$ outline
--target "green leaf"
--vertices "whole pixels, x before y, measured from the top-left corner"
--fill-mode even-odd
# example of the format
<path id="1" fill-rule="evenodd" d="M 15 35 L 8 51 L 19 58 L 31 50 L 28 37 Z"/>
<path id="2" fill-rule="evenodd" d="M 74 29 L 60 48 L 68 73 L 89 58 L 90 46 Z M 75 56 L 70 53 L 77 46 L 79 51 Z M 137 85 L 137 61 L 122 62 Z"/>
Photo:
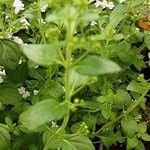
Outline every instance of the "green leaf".
<path id="1" fill-rule="evenodd" d="M 127 91 L 128 90 L 135 92 L 142 93 L 148 88 L 141 83 L 137 82 L 133 80 L 134 81 L 131 81 L 127 87 Z"/>
<path id="2" fill-rule="evenodd" d="M 84 108 L 91 109 L 92 110 L 100 108 L 102 105 L 100 102 L 93 100 L 89 101 L 84 101 L 83 104 L 82 102 L 80 106 Z"/>
<path id="3" fill-rule="evenodd" d="M 4 84 L 4 83 L 0 85 L 0 102 L 3 104 L 7 105 L 12 104 L 12 105 L 20 101 L 21 101 L 22 98 L 21 98 L 20 94 L 19 94 L 17 89 L 14 85 L 7 83 Z"/>
<path id="4" fill-rule="evenodd" d="M 9 128 L 5 125 L 0 123 L 0 149 L 3 150 L 8 150 L 10 147 L 10 141 Z"/>
<path id="5" fill-rule="evenodd" d="M 118 4 L 112 12 L 109 18 L 110 20 L 110 24 L 115 28 L 125 17 L 125 15 L 124 15 L 126 11 L 126 9 L 125 5 L 119 4 L 119 6 Z"/>
<path id="6" fill-rule="evenodd" d="M 131 2 L 131 7 L 130 5 L 131 9 L 133 7 L 135 7 L 144 3 L 144 0 L 134 0 L 132 1 Z"/>
<path id="7" fill-rule="evenodd" d="M 95 128 L 96 122 L 97 124 L 97 120 L 96 116 L 91 114 L 88 114 L 83 116 L 83 120 L 88 127 L 88 129 L 92 129 Z"/>
<path id="8" fill-rule="evenodd" d="M 49 142 L 49 143 L 45 145 L 47 145 L 45 149 L 47 150 L 48 148 L 52 149 L 61 148 L 63 150 L 93 150 L 95 149 L 93 145 L 92 146 L 92 142 L 85 136 L 81 135 L 77 135 L 73 134 L 75 135 L 71 134 L 73 135 L 69 134 L 71 135 L 66 135 L 63 137 L 58 137 L 58 135 L 50 141 Z"/>
<path id="9" fill-rule="evenodd" d="M 138 145 L 138 139 L 135 137 L 131 138 L 127 138 L 127 150 L 128 150 L 132 149 Z"/>
<path id="10" fill-rule="evenodd" d="M 150 135 L 146 133 L 143 133 L 142 135 L 142 139 L 145 141 L 150 141 Z"/>
<path id="11" fill-rule="evenodd" d="M 34 45 L 36 44 L 24 45 L 22 46 L 22 50 L 23 52 L 29 59 L 30 60 L 36 63 L 37 64 L 44 66 L 49 66 L 55 63 L 59 63 L 60 62 L 58 52 L 60 49 L 62 45 L 62 43 L 55 43 L 53 44 L 46 44 L 40 45 L 38 44 Z"/>
<path id="12" fill-rule="evenodd" d="M 52 99 L 48 99 L 50 100 L 44 100 L 39 102 L 32 106 L 20 115 L 20 121 L 23 125 L 24 126 L 30 130 L 34 130 L 35 129 L 39 126 L 42 125 L 47 122 L 54 120 L 58 120 L 62 118 L 69 113 L 69 106 L 65 103 L 60 103 Z"/>
<path id="13" fill-rule="evenodd" d="M 128 136 L 131 138 L 134 136 L 135 136 L 138 126 L 136 121 L 133 119 L 135 118 L 129 117 L 125 118 L 123 118 L 121 122 L 121 125 L 124 131 L 127 135 Z"/>
<path id="14" fill-rule="evenodd" d="M 105 74 L 112 73 L 120 71 L 120 67 L 114 62 L 110 60 L 104 59 L 99 56 L 88 56 L 76 66 L 76 70 L 80 73 L 84 75 L 96 75 Z"/>
<path id="15" fill-rule="evenodd" d="M 101 112 L 105 119 L 109 119 L 111 115 L 111 104 L 105 103 L 102 108 L 101 111 Z"/>
<path id="16" fill-rule="evenodd" d="M 15 70 L 18 65 L 20 57 L 21 57 L 21 51 L 19 45 L 17 44 L 13 41 L 6 39 L 0 39 L 0 65 L 1 65 L 11 70 Z"/>
<path id="17" fill-rule="evenodd" d="M 144 39 L 144 42 L 148 49 L 150 50 L 150 35 L 146 35 Z"/>
<path id="18" fill-rule="evenodd" d="M 106 135 L 102 136 L 100 136 L 100 138 L 105 146 L 106 146 L 106 147 L 108 150 L 110 146 L 114 144 L 116 144 L 117 141 L 120 141 L 121 137 L 122 138 L 120 133 L 119 132 L 117 133 L 108 133 L 106 137 Z"/>
<path id="19" fill-rule="evenodd" d="M 145 150 L 145 147 L 143 143 L 139 141 L 137 145 L 134 149 L 137 150 Z"/>
<path id="20" fill-rule="evenodd" d="M 16 69 L 12 71 L 13 70 L 6 69 L 6 75 L 8 75 L 10 79 L 16 83 L 24 82 L 27 78 L 28 74 L 28 67 L 27 63 L 23 63 L 23 64 L 18 65 Z"/>
<path id="21" fill-rule="evenodd" d="M 143 133 L 145 133 L 147 131 L 147 127 L 146 123 L 139 123 L 138 126 L 138 132 Z"/>
<path id="22" fill-rule="evenodd" d="M 75 69 L 71 69 L 70 72 L 69 80 L 72 93 L 76 88 L 77 88 L 83 85 L 87 85 L 86 84 L 89 78 L 88 76 L 84 76 L 84 75 L 78 73 Z"/>
<path id="23" fill-rule="evenodd" d="M 131 100 L 131 98 L 130 94 L 126 91 L 122 89 L 118 89 L 116 95 L 116 100 L 114 102 L 114 106 L 113 104 L 114 108 L 121 109 L 125 108 L 126 107 L 130 104 Z"/>
<path id="24" fill-rule="evenodd" d="M 122 62 L 126 64 L 127 65 L 131 65 L 135 59 L 135 53 L 134 53 L 132 49 L 131 51 L 131 44 L 130 44 L 126 42 L 122 42 L 118 44 L 114 44 L 112 48 L 112 52 L 115 54 L 112 54 L 118 56 L 118 57 L 121 61 Z"/>

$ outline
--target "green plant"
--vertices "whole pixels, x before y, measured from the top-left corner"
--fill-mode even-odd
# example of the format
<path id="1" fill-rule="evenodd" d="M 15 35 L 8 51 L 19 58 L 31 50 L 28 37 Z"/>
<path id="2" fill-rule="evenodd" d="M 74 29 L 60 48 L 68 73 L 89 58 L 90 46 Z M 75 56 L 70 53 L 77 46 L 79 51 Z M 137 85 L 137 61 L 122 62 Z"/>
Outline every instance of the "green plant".
<path id="1" fill-rule="evenodd" d="M 0 149 L 5 150 L 9 149 L 16 150 L 23 149 L 28 150 L 46 150 L 50 149 L 75 150 L 92 150 L 96 149 L 95 143 L 99 143 L 107 149 L 114 145 L 121 143 L 126 145 L 126 149 L 145 149 L 142 141 L 150 141 L 150 136 L 147 129 L 147 122 L 150 116 L 147 107 L 147 98 L 150 87 L 149 83 L 142 73 L 142 68 L 148 68 L 148 64 L 144 60 L 145 50 L 150 48 L 149 42 L 150 36 L 150 32 L 145 30 L 138 29 L 136 22 L 143 17 L 141 12 L 149 7 L 148 1 L 138 0 L 119 1 L 107 2 L 80 0 L 54 0 L 34 0 L 20 1 L 2 0 L 0 3 L 0 12 L 1 16 L 0 23 L 0 114 Z M 97 141 L 93 140 L 98 137 Z"/>

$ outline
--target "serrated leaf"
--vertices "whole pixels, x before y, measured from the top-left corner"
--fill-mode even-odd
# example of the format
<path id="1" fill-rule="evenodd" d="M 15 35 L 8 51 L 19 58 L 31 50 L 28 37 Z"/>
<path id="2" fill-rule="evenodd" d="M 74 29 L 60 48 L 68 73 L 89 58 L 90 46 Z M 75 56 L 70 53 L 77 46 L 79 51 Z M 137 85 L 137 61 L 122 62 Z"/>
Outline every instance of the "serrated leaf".
<path id="1" fill-rule="evenodd" d="M 114 62 L 110 60 L 104 59 L 99 56 L 87 56 L 86 58 L 77 65 L 75 69 L 80 73 L 84 75 L 96 75 L 105 74 L 112 73 L 120 71 L 120 67 Z"/>
<path id="2" fill-rule="evenodd" d="M 65 135 L 64 137 L 60 136 L 62 137 L 58 137 L 58 136 L 50 141 L 49 142 L 49 143 L 45 145 L 47 145 L 45 149 L 46 150 L 49 148 L 53 149 L 60 148 L 63 150 L 95 150 L 94 146 L 93 146 L 91 141 L 85 136 L 81 135 L 73 135 L 69 134 L 71 135 Z"/>
<path id="3" fill-rule="evenodd" d="M 128 90 L 135 92 L 142 93 L 148 88 L 146 87 L 141 83 L 135 81 L 131 81 L 127 87 L 127 91 Z"/>
<path id="4" fill-rule="evenodd" d="M 88 127 L 88 129 L 92 129 L 95 128 L 96 123 L 97 121 L 97 117 L 94 115 L 88 114 L 83 116 L 83 120 Z"/>
<path id="5" fill-rule="evenodd" d="M 123 130 L 127 135 L 128 136 L 131 138 L 136 134 L 138 126 L 136 120 L 135 122 L 134 118 L 128 117 L 127 118 L 123 118 L 121 122 L 121 127 L 122 125 Z"/>
<path id="6" fill-rule="evenodd" d="M 28 60 L 30 60 L 36 63 L 37 64 L 44 66 L 46 66 L 46 67 L 51 65 L 55 63 L 59 63 L 60 62 L 58 54 L 58 52 L 62 46 L 64 44 L 62 43 L 56 43 L 52 44 L 42 44 L 44 45 L 37 44 L 23 45 L 22 48 L 23 53 L 30 59 Z"/>
<path id="7" fill-rule="evenodd" d="M 105 103 L 102 108 L 101 111 L 101 112 L 105 119 L 109 119 L 111 115 L 111 104 L 109 104 Z"/>
<path id="8" fill-rule="evenodd" d="M 131 2 L 131 7 L 130 5 L 131 9 L 133 7 L 135 7 L 139 5 L 144 3 L 144 0 L 135 0 Z"/>
<path id="9" fill-rule="evenodd" d="M 130 94 L 126 91 L 122 89 L 118 89 L 116 95 L 117 98 L 116 99 L 114 102 L 114 106 L 113 104 L 114 109 L 117 108 L 117 109 L 121 109 L 126 107 L 130 104 L 131 100 L 131 98 Z"/>
<path id="10" fill-rule="evenodd" d="M 112 144 L 116 144 L 116 142 L 120 140 L 122 138 L 120 133 L 119 132 L 117 133 L 108 133 L 106 137 L 106 135 L 102 136 L 100 136 L 100 138 L 105 146 L 106 146 L 107 149 L 109 149 L 109 148 Z"/>
<path id="11" fill-rule="evenodd" d="M 142 135 L 142 139 L 145 141 L 150 141 L 150 135 L 146 133 L 143 133 Z"/>
<path id="12" fill-rule="evenodd" d="M 118 4 L 112 12 L 109 18 L 110 20 L 110 24 L 115 28 L 125 17 L 124 13 L 126 12 L 126 8 L 125 5 L 119 4 L 119 6 Z"/>
<path id="13" fill-rule="evenodd" d="M 70 74 L 69 78 L 71 90 L 72 92 L 77 88 L 84 84 L 86 84 L 89 78 L 88 76 L 85 76 L 79 73 L 74 69 L 72 69 L 71 68 L 70 72 L 69 76 Z"/>
<path id="14" fill-rule="evenodd" d="M 135 137 L 131 138 L 127 138 L 127 150 L 128 150 L 132 149 L 138 145 L 138 139 Z"/>
<path id="15" fill-rule="evenodd" d="M 20 121 L 23 125 L 24 126 L 30 130 L 34 130 L 35 129 L 39 126 L 45 124 L 47 122 L 54 120 L 58 120 L 62 118 L 69 113 L 69 106 L 65 103 L 60 103 L 52 99 L 47 99 L 49 100 L 44 100 L 39 102 L 32 106 L 20 115 L 19 119 Z"/>
<path id="16" fill-rule="evenodd" d="M 138 144 L 134 149 L 137 150 L 145 150 L 145 147 L 143 143 L 139 141 Z"/>
<path id="17" fill-rule="evenodd" d="M 0 39 L 0 65 L 1 65 L 11 70 L 15 70 L 18 65 L 20 57 L 21 57 L 21 51 L 19 45 L 17 44 L 13 41 L 6 39 Z"/>
<path id="18" fill-rule="evenodd" d="M 3 104 L 7 105 L 12 104 L 12 105 L 20 101 L 21 101 L 22 98 L 18 92 L 17 88 L 15 86 L 8 83 L 4 84 L 4 83 L 0 85 L 0 102 Z"/>
<path id="19" fill-rule="evenodd" d="M 150 35 L 146 35 L 144 39 L 144 42 L 148 49 L 150 50 Z"/>
<path id="20" fill-rule="evenodd" d="M 147 131 L 147 127 L 146 123 L 139 123 L 138 126 L 138 132 L 143 133 L 145 133 Z"/>
<path id="21" fill-rule="evenodd" d="M 8 150 L 10 147 L 10 140 L 9 129 L 6 125 L 2 124 L 0 124 L 0 149 L 3 150 Z"/>

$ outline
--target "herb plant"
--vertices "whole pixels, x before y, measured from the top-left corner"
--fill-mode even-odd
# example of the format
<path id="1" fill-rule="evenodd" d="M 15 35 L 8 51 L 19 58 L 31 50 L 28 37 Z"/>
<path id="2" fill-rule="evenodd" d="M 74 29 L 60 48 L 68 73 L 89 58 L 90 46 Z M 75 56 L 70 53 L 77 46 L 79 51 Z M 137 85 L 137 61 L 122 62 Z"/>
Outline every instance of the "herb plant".
<path id="1" fill-rule="evenodd" d="M 86 150 L 98 150 L 115 148 L 116 149 L 127 149 L 144 150 L 146 141 L 150 141 L 149 129 L 150 111 L 149 107 L 148 94 L 150 88 L 148 76 L 144 73 L 149 67 L 148 50 L 150 50 L 150 29 L 146 24 L 142 24 L 141 27 L 146 25 L 146 28 L 139 28 L 138 21 L 143 19 L 146 14 L 149 18 L 150 1 L 146 0 L 115 0 L 113 1 L 87 0 L 2 0 L 0 2 L 0 107 L 0 150 Z M 145 20 L 141 23 L 148 23 Z"/>

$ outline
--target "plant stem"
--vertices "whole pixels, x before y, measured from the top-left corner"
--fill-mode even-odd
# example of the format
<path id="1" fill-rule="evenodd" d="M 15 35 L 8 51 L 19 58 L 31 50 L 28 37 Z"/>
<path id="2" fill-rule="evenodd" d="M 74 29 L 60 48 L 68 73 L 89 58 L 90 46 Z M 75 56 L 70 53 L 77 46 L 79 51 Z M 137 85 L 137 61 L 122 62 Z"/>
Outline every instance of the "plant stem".
<path id="1" fill-rule="evenodd" d="M 100 133 L 103 132 L 104 129 L 108 128 L 108 127 L 116 122 L 131 112 L 138 106 L 143 99 L 145 95 L 146 95 L 149 90 L 149 87 L 139 98 L 137 101 L 136 99 L 134 103 L 132 103 L 134 104 L 130 106 L 124 113 L 119 116 L 114 120 L 107 123 L 103 126 L 102 127 L 102 128 L 95 133 L 93 134 L 96 135 Z"/>
<path id="2" fill-rule="evenodd" d="M 70 29 L 72 28 L 69 25 L 67 28 L 66 39 L 67 43 L 66 52 L 65 69 L 65 82 L 64 80 L 65 84 L 65 101 L 64 101 L 68 107 L 69 107 L 71 96 L 70 91 L 70 87 L 69 78 L 70 74 L 71 60 L 71 49 L 72 35 L 73 35 Z M 44 150 L 47 150 L 49 148 L 49 144 L 52 138 L 63 130 L 64 130 L 67 125 L 69 118 L 70 114 L 67 114 L 67 116 L 65 116 L 62 124 L 60 128 L 51 136 L 50 136 L 45 145 Z"/>
<path id="3" fill-rule="evenodd" d="M 40 0 L 38 0 L 38 15 L 39 21 L 38 19 L 39 26 L 39 30 L 41 35 L 42 41 L 43 43 L 47 43 L 44 33 L 42 21 L 42 18 L 40 4 Z"/>

